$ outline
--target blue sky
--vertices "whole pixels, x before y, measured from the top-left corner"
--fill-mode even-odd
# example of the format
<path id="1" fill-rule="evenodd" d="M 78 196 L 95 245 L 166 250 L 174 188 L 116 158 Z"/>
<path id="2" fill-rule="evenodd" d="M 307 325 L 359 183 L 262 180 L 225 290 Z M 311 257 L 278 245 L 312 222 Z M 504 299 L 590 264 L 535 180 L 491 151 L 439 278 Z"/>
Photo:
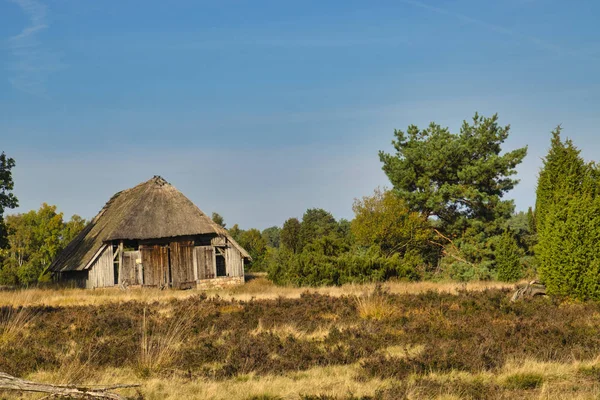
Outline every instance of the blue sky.
<path id="1" fill-rule="evenodd" d="M 501 122 L 513 128 L 505 150 L 529 144 L 529 155 L 519 169 L 520 185 L 509 194 L 520 210 L 534 204 L 537 172 L 548 147 L 551 130 L 560 123 L 588 159 L 597 159 L 600 148 L 596 127 L 600 125 L 600 29 L 597 23 L 600 1 L 478 0 L 318 1 L 180 1 L 0 0 L 0 149 L 17 160 L 14 175 L 21 213 L 45 203 L 56 204 L 62 212 L 92 218 L 113 193 L 161 174 L 207 212 L 219 211 L 230 225 L 238 222 L 243 228 L 279 225 L 290 216 L 300 217 L 307 208 L 323 207 L 339 218 L 352 218 L 352 199 L 371 194 L 374 188 L 388 184 L 378 159 L 377 150 L 391 151 L 392 130 L 434 121 L 455 130 L 476 111 L 486 115 L 499 112 Z"/>

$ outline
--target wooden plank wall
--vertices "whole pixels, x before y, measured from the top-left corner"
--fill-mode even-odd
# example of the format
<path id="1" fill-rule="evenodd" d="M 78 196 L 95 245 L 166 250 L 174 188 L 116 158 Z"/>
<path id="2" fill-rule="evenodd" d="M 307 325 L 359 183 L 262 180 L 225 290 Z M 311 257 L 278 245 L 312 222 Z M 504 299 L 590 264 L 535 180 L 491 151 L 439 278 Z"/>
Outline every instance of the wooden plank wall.
<path id="1" fill-rule="evenodd" d="M 123 265 L 121 270 L 122 275 L 119 280 L 122 282 L 126 281 L 128 285 L 136 285 L 141 284 L 139 281 L 139 271 L 141 264 L 136 263 L 136 259 L 140 259 L 141 256 L 139 251 L 124 251 L 122 259 L 123 261 Z"/>
<path id="2" fill-rule="evenodd" d="M 92 264 L 89 270 L 88 277 L 86 284 L 86 288 L 97 288 L 114 286 L 114 271 L 113 250 L 111 245 L 107 245 L 105 249 L 100 254 Z"/>
<path id="3" fill-rule="evenodd" d="M 170 250 L 171 272 L 172 286 L 175 288 L 187 288 L 195 282 L 193 266 L 194 266 L 194 241 L 174 241 L 170 243 Z"/>
<path id="4" fill-rule="evenodd" d="M 243 259 L 240 252 L 233 246 L 229 245 L 225 250 L 225 264 L 226 262 L 227 275 L 231 277 L 239 277 L 244 276 L 243 263 Z"/>
<path id="5" fill-rule="evenodd" d="M 168 286 L 170 282 L 169 265 L 169 248 L 161 245 L 140 245 L 139 247 L 141 255 L 143 270 L 143 284 L 147 286 Z"/>
<path id="6" fill-rule="evenodd" d="M 211 246 L 195 246 L 194 249 L 194 256 L 196 260 L 197 269 L 197 277 L 199 280 L 206 279 L 210 279 L 215 278 L 215 269 L 213 261 L 214 257 L 214 248 Z"/>

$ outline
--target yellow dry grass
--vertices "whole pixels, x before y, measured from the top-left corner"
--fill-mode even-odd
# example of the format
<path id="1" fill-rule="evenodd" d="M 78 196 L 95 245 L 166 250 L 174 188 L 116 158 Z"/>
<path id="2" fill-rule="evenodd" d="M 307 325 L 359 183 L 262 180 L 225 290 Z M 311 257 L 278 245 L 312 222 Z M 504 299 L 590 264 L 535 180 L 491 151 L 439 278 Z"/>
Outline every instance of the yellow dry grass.
<path id="1" fill-rule="evenodd" d="M 122 383 L 141 383 L 140 391 L 146 400 L 171 399 L 185 399 L 244 400 L 254 397 L 269 396 L 276 398 L 297 400 L 302 395 L 325 395 L 336 396 L 342 399 L 349 395 L 360 396 L 372 396 L 379 390 L 387 388 L 398 383 L 389 379 L 375 379 L 357 381 L 356 377 L 360 368 L 358 363 L 353 365 L 319 367 L 308 370 L 277 375 L 258 376 L 253 374 L 243 375 L 230 379 L 220 381 L 201 378 L 170 377 L 166 379 L 154 376 L 141 379 L 135 371 L 130 369 L 109 369 L 92 371 L 86 383 L 96 385 L 112 385 Z M 557 400 L 569 398 L 578 400 L 597 399 L 600 395 L 600 384 L 595 377 L 586 377 L 582 375 L 581 370 L 595 368 L 600 371 L 600 362 L 543 363 L 530 360 L 522 360 L 507 363 L 504 368 L 496 373 L 487 372 L 471 373 L 455 371 L 448 373 L 431 373 L 426 375 L 427 379 L 441 383 L 443 387 L 451 382 L 479 382 L 485 384 L 494 384 L 504 387 L 507 379 L 517 374 L 537 374 L 543 379 L 542 385 L 535 390 L 524 390 L 508 392 L 500 398 L 539 399 Z M 405 382 L 409 399 L 419 400 L 432 398 L 440 400 L 469 398 L 442 389 L 436 396 L 424 396 L 419 390 L 417 378 L 411 375 Z M 32 380 L 50 382 L 56 382 L 60 378 L 54 373 L 40 371 L 27 377 Z M 5 397 L 9 399 L 40 398 L 36 395 L 24 396 L 13 393 L 14 397 Z M 136 396 L 135 389 L 120 390 L 123 395 Z M 410 352 L 419 352 L 419 348 L 412 348 Z M 390 348 L 391 352 L 395 353 L 399 350 Z"/>
<path id="2" fill-rule="evenodd" d="M 5 313 L 0 314 L 0 347 L 4 346 L 8 346 L 20 336 L 26 333 L 27 327 L 30 323 L 34 321 L 37 315 L 35 311 L 25 307 L 20 307 L 20 299 L 8 299 L 7 304 L 1 304 L 3 305 L 10 306 Z M 26 304 L 29 300 L 30 293 L 23 295 L 23 300 Z"/>
<path id="3" fill-rule="evenodd" d="M 282 338 L 292 337 L 299 340 L 321 340 L 328 336 L 329 332 L 328 328 L 322 326 L 315 330 L 309 332 L 298 327 L 292 323 L 274 326 L 270 328 L 265 328 L 261 319 L 259 321 L 258 326 L 254 330 L 250 331 L 250 335 L 257 335 L 263 333 L 269 333 Z"/>
<path id="4" fill-rule="evenodd" d="M 183 299 L 203 293 L 199 290 L 163 290 L 148 288 L 130 288 L 126 290 L 115 288 L 93 289 L 79 289 L 34 288 L 0 292 L 0 305 L 27 306 L 37 305 L 54 306 L 96 305 L 112 302 L 138 301 L 147 303 L 156 302 L 166 302 L 176 299 Z M 226 289 L 205 291 L 206 295 L 213 296 L 218 295 L 226 299 L 233 299 L 247 301 L 253 299 L 299 298 L 302 293 L 307 292 L 339 297 L 343 295 L 352 296 L 359 296 L 364 293 L 373 292 L 376 284 L 350 284 L 337 287 L 304 288 L 275 286 L 263 276 L 250 281 L 244 285 Z M 494 288 L 511 288 L 515 285 L 498 282 L 471 282 L 467 283 L 447 282 L 389 282 L 382 285 L 385 291 L 395 294 L 413 294 L 431 291 L 455 293 L 461 290 L 478 291 Z"/>
<path id="5" fill-rule="evenodd" d="M 191 324 L 194 318 L 194 314 L 192 310 L 182 314 L 178 317 L 173 319 L 170 324 L 166 325 L 163 329 L 153 329 L 147 325 L 146 311 L 144 308 L 141 324 L 141 338 L 138 365 L 139 372 L 144 375 L 148 375 L 157 372 L 170 365 L 173 361 L 178 347 L 186 336 L 190 336 Z"/>

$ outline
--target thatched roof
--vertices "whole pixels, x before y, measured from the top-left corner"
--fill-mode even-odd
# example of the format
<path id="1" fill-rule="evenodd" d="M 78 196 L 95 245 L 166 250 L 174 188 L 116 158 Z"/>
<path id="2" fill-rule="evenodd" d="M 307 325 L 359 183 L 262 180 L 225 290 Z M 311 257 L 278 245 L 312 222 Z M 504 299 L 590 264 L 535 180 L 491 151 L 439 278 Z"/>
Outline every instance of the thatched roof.
<path id="1" fill-rule="evenodd" d="M 214 222 L 176 188 L 159 176 L 155 177 L 132 188 L 116 193 L 85 228 L 57 257 L 49 268 L 56 272 L 84 270 L 107 241 L 115 240 L 138 240 L 167 238 L 208 234 L 214 234 L 225 237 L 241 252 L 243 257 L 250 258 L 249 254 L 233 240 L 226 230 Z"/>

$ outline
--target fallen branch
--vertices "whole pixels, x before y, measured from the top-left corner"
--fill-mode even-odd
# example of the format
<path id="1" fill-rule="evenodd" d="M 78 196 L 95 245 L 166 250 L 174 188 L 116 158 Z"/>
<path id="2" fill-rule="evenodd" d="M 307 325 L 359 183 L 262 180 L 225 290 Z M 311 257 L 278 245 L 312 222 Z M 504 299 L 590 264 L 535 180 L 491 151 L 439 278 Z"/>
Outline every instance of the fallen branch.
<path id="1" fill-rule="evenodd" d="M 91 386 L 57 385 L 42 383 L 38 383 L 17 378 L 7 374 L 0 372 L 0 390 L 11 390 L 25 392 L 45 393 L 49 395 L 45 398 L 57 398 L 61 397 L 81 399 L 125 400 L 125 398 L 117 394 L 107 392 L 110 390 L 125 388 L 132 388 L 141 386 L 137 384 L 124 384 L 108 386 Z"/>
<path id="2" fill-rule="evenodd" d="M 535 296 L 546 295 L 546 290 L 545 286 L 538 281 L 534 280 L 525 285 L 521 287 L 517 287 L 517 289 L 511 298 L 511 302 L 515 302 L 522 299 L 529 299 Z"/>

